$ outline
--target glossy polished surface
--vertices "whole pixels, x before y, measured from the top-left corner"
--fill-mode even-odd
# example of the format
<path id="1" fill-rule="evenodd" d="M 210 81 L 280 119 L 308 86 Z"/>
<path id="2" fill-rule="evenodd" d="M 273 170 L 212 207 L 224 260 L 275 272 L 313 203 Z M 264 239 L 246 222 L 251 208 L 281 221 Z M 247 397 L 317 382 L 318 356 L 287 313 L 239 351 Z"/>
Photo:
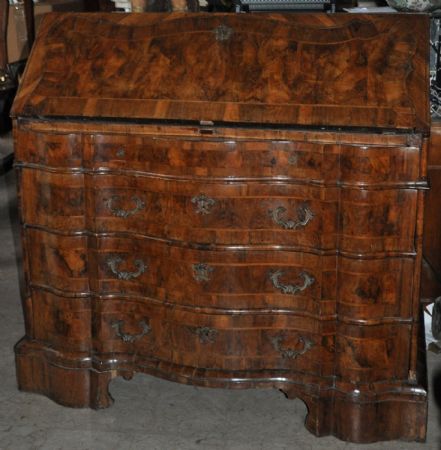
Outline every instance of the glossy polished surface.
<path id="1" fill-rule="evenodd" d="M 273 389 L 254 389 L 244 390 L 210 389 L 173 383 L 151 376 L 137 375 L 129 382 L 120 377 L 114 379 L 109 386 L 116 403 L 110 408 L 98 411 L 62 407 L 44 396 L 17 391 L 12 347 L 23 333 L 23 314 L 18 301 L 19 288 L 17 260 L 20 261 L 20 253 L 14 245 L 14 236 L 20 232 L 16 217 L 17 205 L 15 175 L 12 171 L 0 177 L 0 239 L 2 246 L 0 261 L 0 287 L 2 307 L 0 317 L 0 397 L 2 404 L 0 415 L 0 447 L 13 450 L 28 450 L 32 448 L 42 448 L 46 450 L 108 450 L 113 447 L 122 450 L 144 449 L 217 450 L 237 450 L 284 450 L 294 448 L 304 450 L 360 450 L 360 445 L 343 442 L 331 436 L 318 439 L 304 428 L 304 419 L 308 409 L 301 400 L 287 401 L 281 393 Z M 427 440 L 424 446 L 413 442 L 393 441 L 363 445 L 363 450 L 414 450 L 418 448 L 437 450 L 441 437 L 441 405 L 434 400 L 435 383 L 441 383 L 441 360 L 439 356 L 428 352 L 428 370 L 430 391 Z"/>
<path id="2" fill-rule="evenodd" d="M 15 134 L 26 286 L 23 298 L 27 334 L 16 346 L 18 380 L 20 389 L 43 393 L 61 404 L 74 407 L 105 408 L 113 402 L 107 388 L 111 378 L 142 372 L 184 383 L 210 387 L 245 388 L 279 387 L 289 398 L 300 397 L 309 407 L 305 427 L 318 436 L 332 434 L 347 441 L 364 442 L 391 439 L 423 440 L 425 436 L 427 400 L 423 349 L 419 334 L 419 290 L 422 246 L 423 202 L 426 183 L 427 136 L 416 131 L 426 111 L 413 116 L 412 130 L 386 134 L 368 108 L 359 117 L 371 130 L 316 130 L 313 125 L 325 116 L 309 114 L 308 128 L 301 130 L 255 124 L 253 128 L 184 123 L 124 124 L 122 109 L 118 121 L 104 121 L 97 108 L 95 120 L 78 120 L 59 102 L 57 115 L 43 108 L 58 95 L 54 84 L 51 96 L 39 100 L 39 111 L 55 117 L 38 118 L 34 94 L 26 95 L 40 67 L 35 55 L 47 51 L 51 62 L 38 82 L 47 90 L 53 61 L 66 54 L 57 28 L 67 19 L 75 22 L 74 34 L 66 41 L 72 53 L 78 52 L 86 72 L 67 79 L 65 94 L 79 99 L 110 66 L 103 67 L 97 58 L 93 71 L 78 44 L 89 32 L 91 23 L 100 17 L 105 37 L 131 27 L 132 32 L 121 37 L 136 36 L 149 56 L 155 39 L 142 34 L 155 32 L 163 48 L 163 24 L 190 27 L 204 37 L 213 20 L 222 19 L 224 24 L 210 32 L 216 46 L 244 59 L 229 39 L 234 35 L 226 22 L 244 21 L 245 28 L 255 26 L 253 15 L 249 22 L 234 15 L 151 15 L 147 28 L 131 16 L 121 16 L 125 26 L 107 16 L 74 15 L 50 16 L 45 22 L 15 107 Z M 354 16 L 350 21 L 318 14 L 294 16 L 259 16 L 277 24 L 273 34 L 284 42 L 287 26 L 325 29 L 316 46 L 334 45 L 344 36 L 351 42 L 370 42 L 374 30 L 382 29 L 381 40 L 400 16 Z M 396 33 L 416 46 L 411 51 L 404 45 L 388 58 L 394 68 L 403 55 L 422 56 L 418 41 L 424 34 L 426 18 L 414 16 L 416 31 L 411 39 L 406 30 Z M 182 82 L 180 119 L 191 119 L 199 97 L 190 102 Z M 241 121 L 254 120 L 244 89 Z M 259 61 L 260 67 L 275 70 L 279 65 L 265 53 Z M 398 87 L 385 103 L 405 102 Z M 271 106 L 262 100 L 262 123 L 270 117 Z M 416 73 L 407 77 L 410 91 L 420 85 Z M 117 85 L 97 91 L 100 98 L 119 90 Z M 134 96 L 125 90 L 128 118 Z M 189 46 L 175 49 L 177 55 L 198 50 Z M 326 52 L 322 62 L 330 65 L 331 54 Z M 136 61 L 136 54 L 128 50 L 126 57 Z M 258 70 L 260 79 L 265 79 L 265 70 Z M 340 93 L 341 105 L 348 98 Z"/>
<path id="3" fill-rule="evenodd" d="M 428 17 L 396 14 L 392 21 L 388 15 L 302 14 L 160 14 L 51 14 L 41 28 L 28 72 L 12 113 L 18 116 L 72 116 L 109 118 L 187 120 L 243 123 L 358 127 L 411 128 L 428 131 L 430 120 L 428 110 L 427 67 Z"/>

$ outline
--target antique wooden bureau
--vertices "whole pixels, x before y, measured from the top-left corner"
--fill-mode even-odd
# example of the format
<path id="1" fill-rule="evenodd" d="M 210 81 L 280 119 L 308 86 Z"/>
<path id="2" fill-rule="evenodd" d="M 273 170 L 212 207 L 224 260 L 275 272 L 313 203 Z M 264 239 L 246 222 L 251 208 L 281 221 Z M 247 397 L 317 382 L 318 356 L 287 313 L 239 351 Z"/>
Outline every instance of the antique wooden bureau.
<path id="1" fill-rule="evenodd" d="M 424 15 L 230 14 L 195 14 L 50 14 L 42 25 L 13 108 L 26 283 L 23 302 L 27 335 L 15 346 L 19 389 L 42 393 L 65 406 L 103 408 L 112 403 L 107 387 L 112 378 L 142 372 L 189 384 L 231 388 L 276 388 L 307 403 L 306 427 L 317 435 L 333 434 L 344 440 L 363 442 L 387 439 L 425 439 L 427 400 L 423 346 L 419 321 L 419 289 L 428 125 L 428 19 Z"/>

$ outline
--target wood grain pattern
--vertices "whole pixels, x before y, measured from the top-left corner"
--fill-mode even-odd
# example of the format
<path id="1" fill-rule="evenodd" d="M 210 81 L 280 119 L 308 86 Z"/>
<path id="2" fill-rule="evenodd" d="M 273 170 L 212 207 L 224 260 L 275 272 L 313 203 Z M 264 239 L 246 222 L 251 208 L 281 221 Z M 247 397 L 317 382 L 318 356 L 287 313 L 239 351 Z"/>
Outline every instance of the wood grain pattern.
<path id="1" fill-rule="evenodd" d="M 222 371 L 225 381 L 231 371 L 236 380 L 239 372 L 290 370 L 293 377 L 320 376 L 322 380 L 335 375 L 358 386 L 390 378 L 405 380 L 409 367 L 412 321 L 411 294 L 417 271 L 413 260 L 416 211 L 420 172 L 408 172 L 415 189 L 403 189 L 402 180 L 387 181 L 380 189 L 358 189 L 356 180 L 352 187 L 338 188 L 338 180 L 320 185 L 308 179 L 299 184 L 272 184 L 242 180 L 232 184 L 208 183 L 200 175 L 184 185 L 178 180 L 162 180 L 156 176 L 130 178 L 123 168 L 114 174 L 73 168 L 80 159 L 78 143 L 88 139 L 69 136 L 71 144 L 54 139 L 54 148 L 75 156 L 65 172 L 56 151 L 34 150 L 37 142 L 44 150 L 47 139 L 20 140 L 18 154 L 29 155 L 30 162 L 21 161 L 23 218 L 27 228 L 24 237 L 30 248 L 28 278 L 33 291 L 33 335 L 40 343 L 60 352 L 61 364 L 78 366 L 75 354 L 82 354 L 92 342 L 103 360 L 132 361 L 130 371 L 152 366 L 143 359 L 176 367 L 208 367 Z M 197 227 L 211 226 L 223 236 L 232 235 L 235 227 L 249 234 L 250 219 L 238 219 L 260 211 L 256 202 L 227 216 L 211 211 L 205 219 L 196 213 L 191 197 L 202 191 L 191 185 L 203 186 L 203 191 L 216 196 L 223 192 L 223 211 L 234 211 L 233 201 L 246 201 L 247 192 L 265 196 L 265 209 L 277 199 L 290 199 L 295 191 L 297 199 L 334 197 L 340 206 L 319 220 L 320 228 L 307 229 L 303 239 L 309 239 L 329 222 L 344 225 L 341 236 L 328 248 L 329 256 L 320 255 L 326 246 L 309 245 L 317 254 L 274 250 L 286 239 L 287 247 L 295 242 L 286 230 L 278 233 L 272 229 L 265 249 L 258 251 L 253 240 L 240 240 L 240 232 L 228 241 L 209 238 L 210 251 Z M 298 295 L 287 295 L 271 283 L 270 273 L 281 270 L 280 286 L 301 286 L 304 271 L 314 278 L 314 284 Z M 185 202 L 164 200 L 165 216 L 145 194 L 159 189 L 186 198 Z M 128 217 L 115 217 L 111 209 L 130 210 L 137 195 L 149 206 Z M 105 379 L 96 394 L 100 401 L 89 405 L 102 407 L 111 403 Z M 81 405 L 66 397 L 53 386 L 47 389 L 48 395 L 64 404 Z M 205 263 L 211 270 L 208 279 L 196 280 L 194 267 Z M 119 274 L 137 274 L 137 260 L 147 268 L 132 279 L 120 279 Z M 337 248 L 351 250 L 352 258 L 338 258 L 332 254 Z M 398 252 L 403 258 L 378 259 L 386 250 Z M 245 252 L 228 253 L 228 243 L 243 246 Z M 394 161 L 402 168 L 406 150 L 400 150 Z M 381 186 L 375 171 L 369 181 L 372 187 Z M 173 224 L 166 217 L 173 217 L 181 234 L 173 234 Z M 109 258 L 122 258 L 115 267 L 109 266 Z M 379 246 L 376 236 L 394 245 Z M 211 377 L 203 382 L 213 386 L 219 382 Z M 63 355 L 69 350 L 74 352 L 69 363 Z M 88 156 L 94 155 L 94 147 L 86 144 Z M 373 147 L 381 156 L 390 150 Z M 372 261 L 364 258 L 371 252 L 378 255 Z M 178 212 L 184 204 L 189 218 Z M 27 364 L 22 356 L 18 356 L 19 366 Z M 105 203 L 116 196 L 110 209 Z M 161 241 L 172 236 L 168 245 Z M 360 251 L 363 259 L 353 258 Z M 336 222 L 338 209 L 342 220 Z M 364 214 L 365 205 L 372 205 Z M 415 154 L 415 146 L 408 149 Z"/>
<path id="2" fill-rule="evenodd" d="M 400 185 L 416 187 L 425 185 L 418 172 L 419 152 L 414 142 L 398 147 L 342 145 L 327 138 L 328 144 L 316 144 L 307 140 L 299 142 L 266 140 L 229 142 L 228 151 L 222 152 L 222 140 L 202 139 L 138 138 L 89 136 L 25 134 L 20 135 L 17 150 L 17 164 L 26 159 L 24 166 L 45 171 L 31 171 L 25 181 L 39 188 L 30 190 L 29 202 L 38 208 L 26 208 L 29 214 L 42 213 L 41 217 L 24 217 L 27 222 L 64 230 L 86 229 L 82 217 L 87 203 L 93 205 L 89 214 L 96 216 L 91 232 L 123 232 L 127 228 L 143 235 L 217 245 L 282 244 L 313 249 L 336 249 L 336 239 L 341 239 L 341 251 L 357 253 L 364 252 L 413 251 L 413 230 L 411 225 L 416 209 L 416 191 L 395 191 L 387 188 Z M 201 195 L 208 196 L 215 202 L 209 214 L 198 214 L 192 200 Z M 286 222 L 301 223 L 306 207 L 315 216 L 305 227 L 300 226 L 285 233 Z M 374 186 L 375 191 L 347 189 L 340 192 L 334 187 L 324 191 L 313 186 L 322 184 L 332 186 Z M 113 159 L 107 167 L 102 155 L 117 157 L 118 151 L 120 162 Z M 65 163 L 72 165 L 68 172 L 58 173 Z M 98 171 L 102 176 L 84 180 L 84 175 L 92 175 Z M 287 173 L 285 168 L 291 160 L 293 170 Z M 193 159 L 194 170 L 189 159 L 182 159 L 186 154 Z M 265 160 L 276 169 L 265 169 Z M 169 223 L 170 214 L 176 217 L 174 223 Z M 217 184 L 213 175 L 222 175 Z M 117 211 L 129 214 L 118 218 Z M 306 155 L 292 148 L 307 150 Z M 282 177 L 291 183 L 280 184 Z M 270 216 L 278 210 L 277 220 Z M 339 222 L 336 213 L 337 209 L 341 211 Z M 68 191 L 72 200 L 65 201 Z M 258 161 L 264 172 L 258 172 Z M 138 176 L 131 178 L 133 168 Z M 314 185 L 306 188 L 305 183 Z"/>
<path id="3" fill-rule="evenodd" d="M 33 289 L 32 294 L 34 300 L 33 305 L 33 320 L 34 326 L 33 335 L 36 340 L 53 349 L 66 352 L 81 352 L 88 353 L 92 342 L 92 318 L 91 301 L 89 297 L 69 297 L 57 295 L 40 289 Z"/>
<path id="4" fill-rule="evenodd" d="M 332 316 L 335 308 L 330 301 L 335 302 L 335 255 L 324 258 L 311 254 L 302 255 L 296 252 L 260 251 L 243 252 L 239 254 L 223 251 L 192 250 L 176 246 L 166 246 L 159 242 L 139 240 L 134 248 L 132 239 L 98 239 L 87 248 L 87 237 L 56 236 L 28 229 L 26 236 L 32 242 L 41 242 L 40 246 L 32 251 L 30 281 L 35 286 L 50 288 L 75 296 L 86 295 L 92 292 L 98 295 L 124 294 L 130 296 L 149 297 L 158 301 L 191 307 L 203 307 L 236 311 L 255 309 L 289 309 Z M 271 283 L 270 272 L 285 270 L 282 279 L 286 284 L 303 282 L 299 274 L 306 270 L 316 281 L 306 290 L 294 298 L 290 295 L 285 295 Z M 116 256 L 121 258 L 117 271 L 136 271 L 135 260 L 142 260 L 147 270 L 135 278 L 127 280 L 119 279 L 108 262 Z M 211 270 L 208 280 L 199 280 L 195 275 L 194 264 L 207 264 Z M 89 283 L 86 268 L 88 263 L 95 267 L 97 278 Z M 250 304 L 249 299 L 252 294 L 254 301 Z M 38 266 L 35 261 L 42 261 Z"/>
<path id="5" fill-rule="evenodd" d="M 404 142 L 400 145 L 379 145 L 375 141 L 370 145 L 364 142 L 343 145 L 334 137 L 322 132 L 310 137 L 310 143 L 302 133 L 294 140 L 284 136 L 271 140 L 259 138 L 251 139 L 235 138 L 227 133 L 216 132 L 217 137 L 203 136 L 203 128 L 198 136 L 182 136 L 172 137 L 165 135 L 148 136 L 140 134 L 135 136 L 93 134 L 93 136 L 61 133 L 40 133 L 32 132 L 20 134 L 17 152 L 18 161 L 49 168 L 85 169 L 117 172 L 129 170 L 180 178 L 185 177 L 231 179 L 231 177 L 249 179 L 271 179 L 281 177 L 326 184 L 341 183 L 353 184 L 374 183 L 406 183 L 419 181 L 419 143 Z M 225 148 L 224 138 L 228 138 L 228 152 Z"/>
<path id="6" fill-rule="evenodd" d="M 190 309 L 205 309 L 212 312 L 247 312 L 255 310 L 272 311 L 290 311 L 305 315 L 333 319 L 337 311 L 342 321 L 366 323 L 391 320 L 410 321 L 412 316 L 411 296 L 415 266 L 412 258 L 375 259 L 371 260 L 288 252 L 252 249 L 239 255 L 225 251 L 196 250 L 179 247 L 165 246 L 159 242 L 136 239 L 109 238 L 96 240 L 78 237 L 57 236 L 28 229 L 26 234 L 30 242 L 41 242 L 40 246 L 34 249 L 31 256 L 30 282 L 35 286 L 73 297 L 95 295 L 105 296 L 122 295 L 144 298 Z M 304 271 L 314 278 L 314 283 L 295 296 L 287 295 L 271 282 L 271 273 L 281 270 L 280 283 L 302 285 Z M 122 260 L 116 266 L 116 271 L 137 272 L 136 261 L 141 260 L 145 266 L 145 271 L 135 278 L 126 280 L 119 278 L 108 262 L 117 257 Z M 198 278 L 195 267 L 199 263 L 209 268 L 207 277 Z M 88 281 L 87 263 L 96 267 L 96 280 Z M 336 289 L 336 282 L 340 278 L 346 282 Z"/>
<path id="7" fill-rule="evenodd" d="M 38 340 L 53 348 L 63 351 L 71 350 L 82 351 L 91 338 L 86 328 L 93 316 L 92 334 L 95 344 L 95 350 L 104 357 L 112 355 L 118 359 L 125 360 L 134 354 L 184 366 L 218 369 L 223 371 L 266 370 L 290 370 L 327 377 L 334 375 L 334 359 L 337 359 L 337 374 L 347 381 L 358 382 L 378 381 L 390 378 L 404 379 L 406 375 L 406 360 L 409 356 L 409 325 L 385 324 L 362 328 L 356 325 L 341 324 L 337 326 L 336 321 L 307 318 L 293 314 L 289 315 L 261 313 L 235 315 L 202 313 L 127 298 L 121 299 L 114 298 L 94 301 L 92 314 L 84 306 L 87 299 L 72 300 L 69 309 L 53 303 L 46 312 L 46 317 L 53 318 L 49 323 L 39 324 L 36 333 Z M 52 299 L 68 302 L 51 294 L 37 293 L 42 301 L 38 305 L 39 313 L 44 313 L 43 309 Z M 211 330 L 213 337 L 205 340 L 196 332 L 204 328 Z M 143 323 L 148 325 L 150 331 L 143 333 Z M 305 348 L 305 341 L 310 341 L 311 348 Z M 128 335 L 129 339 L 123 339 L 120 334 Z M 121 321 L 119 328 L 114 325 Z M 80 330 L 86 331 L 82 336 Z"/>
<path id="8" fill-rule="evenodd" d="M 210 141 L 217 138 L 229 141 L 238 139 L 243 140 L 285 140 L 326 144 L 328 143 L 343 142 L 350 145 L 375 146 L 421 147 L 424 137 L 411 131 L 394 132 L 390 130 L 379 130 L 375 133 L 368 129 L 355 130 L 343 128 L 336 130 L 323 128 L 287 127 L 238 127 L 234 125 L 214 126 L 206 123 L 198 124 L 177 123 L 172 125 L 166 122 L 142 123 L 122 120 L 118 121 L 88 121 L 71 118 L 67 121 L 62 118 L 40 119 L 19 116 L 14 122 L 20 125 L 20 133 L 16 136 L 20 141 L 22 133 L 38 133 L 35 137 L 41 140 L 40 145 L 50 138 L 51 134 L 62 134 L 75 135 L 80 133 L 86 135 L 105 135 L 112 134 L 116 142 L 120 143 L 122 139 L 129 142 L 132 136 L 136 138 L 139 136 L 152 138 L 159 137 L 173 139 L 203 138 L 205 140 Z M 87 156 L 86 161 L 92 157 L 89 146 L 83 146 Z"/>
<path id="9" fill-rule="evenodd" d="M 113 359 L 90 359 L 79 353 L 69 355 L 69 360 L 34 341 L 22 340 L 16 345 L 16 355 L 19 386 L 20 390 L 43 393 L 62 405 L 77 407 L 106 408 L 114 402 L 107 388 L 110 381 L 115 376 L 130 377 L 134 370 L 187 384 L 207 386 L 208 374 L 210 381 L 209 386 L 228 388 L 277 388 L 282 390 L 291 398 L 301 397 L 308 409 L 305 425 L 309 431 L 317 436 L 333 434 L 343 440 L 363 443 L 376 441 L 380 435 L 382 440 L 399 439 L 424 441 L 426 429 L 427 399 L 425 390 L 412 382 L 394 381 L 364 384 L 337 383 L 337 389 L 332 389 L 334 378 L 328 379 L 300 373 L 295 383 L 290 383 L 277 372 L 268 371 L 222 372 L 175 365 L 135 355 L 129 360 L 119 361 L 117 370 Z M 71 389 L 65 390 L 65 383 L 69 383 Z"/>
<path id="10" fill-rule="evenodd" d="M 101 354 L 130 355 L 135 353 L 143 357 L 150 357 L 182 366 L 218 369 L 228 371 L 263 370 L 267 369 L 290 370 L 331 377 L 333 370 L 333 357 L 335 324 L 308 319 L 293 315 L 289 316 L 264 314 L 251 316 L 209 315 L 192 312 L 175 311 L 171 308 L 144 304 L 140 302 L 114 299 L 95 303 L 96 312 L 94 326 L 94 331 L 97 343 L 97 351 Z M 130 336 L 137 336 L 133 342 L 124 341 L 117 333 L 114 326 L 117 320 L 122 321 L 122 332 Z M 212 332 L 212 338 L 204 339 L 196 332 L 202 328 L 209 328 Z M 151 330 L 141 337 L 142 322 L 148 323 Z M 298 350 L 298 356 L 288 356 L 283 353 L 285 349 Z M 303 355 L 305 345 L 302 339 L 313 342 Z M 278 336 L 282 339 L 278 345 L 273 342 Z"/>
<path id="11" fill-rule="evenodd" d="M 348 441 L 367 442 L 389 439 L 424 440 L 427 412 L 427 388 L 424 372 L 419 303 L 424 203 L 427 180 L 428 119 L 427 18 L 419 15 L 269 14 L 200 14 L 51 14 L 44 20 L 14 108 L 16 155 L 26 284 L 23 299 L 27 334 L 15 348 L 19 389 L 43 394 L 66 406 L 104 408 L 114 402 L 107 387 L 112 378 L 141 372 L 184 383 L 209 387 L 282 389 L 289 398 L 299 397 L 308 405 L 307 428 L 317 436 L 331 434 Z"/>
<path id="12" fill-rule="evenodd" d="M 139 15 L 79 14 L 49 15 L 42 26 L 25 82 L 22 86 L 13 111 L 14 116 L 56 116 L 61 110 L 65 116 L 115 118 L 184 120 L 226 122 L 400 128 L 428 130 L 426 47 L 428 39 L 428 19 L 423 16 L 398 15 L 394 16 L 344 15 L 282 15 L 174 14 Z M 223 29 L 229 30 L 224 40 L 216 31 Z"/>
<path id="13" fill-rule="evenodd" d="M 84 215 L 87 202 L 96 219 L 88 230 L 100 233 L 125 233 L 127 229 L 141 235 L 174 241 L 196 242 L 206 245 L 274 245 L 320 251 L 340 250 L 351 254 L 392 252 L 413 254 L 417 197 L 417 190 L 385 190 L 325 189 L 293 184 L 217 183 L 191 182 L 173 181 L 127 176 L 101 176 L 88 180 L 88 190 L 85 186 L 82 174 L 70 175 L 30 171 L 26 178 L 26 187 L 33 186 L 26 201 L 37 209 L 29 208 L 24 220 L 28 223 L 66 231 L 86 230 Z M 197 203 L 211 202 L 209 208 L 201 210 Z"/>

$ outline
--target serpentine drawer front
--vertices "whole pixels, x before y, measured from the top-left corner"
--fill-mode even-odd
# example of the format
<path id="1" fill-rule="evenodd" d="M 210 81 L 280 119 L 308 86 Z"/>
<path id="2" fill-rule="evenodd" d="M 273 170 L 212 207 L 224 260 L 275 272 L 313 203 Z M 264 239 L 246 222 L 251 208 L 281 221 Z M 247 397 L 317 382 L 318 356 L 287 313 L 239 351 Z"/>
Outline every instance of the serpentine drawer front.
<path id="1" fill-rule="evenodd" d="M 419 301 L 422 225 L 429 115 L 427 108 L 427 19 L 422 15 L 234 14 L 47 14 L 13 108 L 26 283 L 23 301 L 27 333 L 15 348 L 19 389 L 42 393 L 65 406 L 103 408 L 113 403 L 107 387 L 112 378 L 142 372 L 175 381 L 210 387 L 241 388 L 279 388 L 290 397 L 300 397 L 308 405 L 307 428 L 318 436 L 332 434 L 347 441 L 362 442 L 391 439 L 424 440 L 428 400 L 423 369 L 424 349 L 420 344 Z"/>

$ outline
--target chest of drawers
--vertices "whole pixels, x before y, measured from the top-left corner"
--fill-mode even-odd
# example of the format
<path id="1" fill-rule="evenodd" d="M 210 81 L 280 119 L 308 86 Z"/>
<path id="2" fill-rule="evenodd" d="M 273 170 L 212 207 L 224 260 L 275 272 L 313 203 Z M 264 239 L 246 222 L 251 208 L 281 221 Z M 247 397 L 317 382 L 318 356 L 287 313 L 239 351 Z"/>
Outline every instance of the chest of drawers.
<path id="1" fill-rule="evenodd" d="M 239 14 L 199 14 L 51 14 L 43 23 L 13 109 L 26 284 L 23 299 L 27 335 L 16 345 L 17 379 L 21 390 L 43 393 L 65 406 L 103 408 L 112 402 L 107 386 L 112 378 L 142 372 L 185 383 L 211 387 L 242 388 L 279 388 L 290 397 L 299 397 L 308 405 L 307 428 L 316 435 L 333 434 L 346 441 L 365 442 L 386 439 L 422 440 L 425 436 L 427 400 L 419 314 L 419 289 L 428 126 L 427 17 L 407 15 Z"/>

